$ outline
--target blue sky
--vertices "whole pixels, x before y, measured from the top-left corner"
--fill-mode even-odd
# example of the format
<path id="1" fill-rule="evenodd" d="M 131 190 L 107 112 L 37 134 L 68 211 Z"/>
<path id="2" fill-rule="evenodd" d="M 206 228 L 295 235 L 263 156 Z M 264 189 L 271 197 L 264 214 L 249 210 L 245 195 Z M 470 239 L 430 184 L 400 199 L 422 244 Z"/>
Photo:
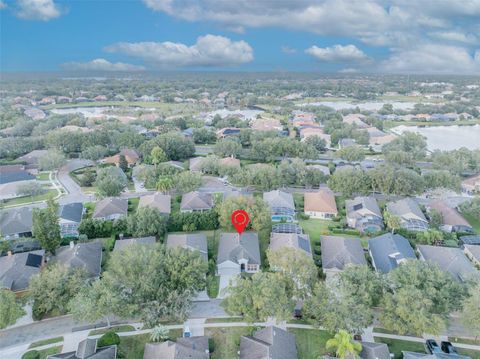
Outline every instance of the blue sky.
<path id="1" fill-rule="evenodd" d="M 445 0 L 170 0 L 81 0 L 71 1 L 49 0 L 0 0 L 1 39 L 0 50 L 0 71 L 48 71 L 65 70 L 94 71 L 201 70 L 288 71 L 425 73 L 480 74 L 480 0 L 449 1 Z"/>

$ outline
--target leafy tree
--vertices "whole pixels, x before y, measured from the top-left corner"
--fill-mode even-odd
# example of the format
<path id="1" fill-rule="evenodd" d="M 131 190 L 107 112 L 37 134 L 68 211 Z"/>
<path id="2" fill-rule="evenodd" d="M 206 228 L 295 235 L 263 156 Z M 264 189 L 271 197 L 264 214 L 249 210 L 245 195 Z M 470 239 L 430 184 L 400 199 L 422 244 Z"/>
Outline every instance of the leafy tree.
<path id="1" fill-rule="evenodd" d="M 382 276 L 365 265 L 357 266 L 349 266 L 342 271 L 339 275 L 339 290 L 344 296 L 351 297 L 368 307 L 374 307 L 378 306 L 383 296 L 385 288 L 385 282 Z"/>
<path id="2" fill-rule="evenodd" d="M 411 154 L 414 160 L 420 160 L 426 157 L 427 145 L 425 138 L 421 135 L 416 133 L 410 132 L 406 132 L 391 142 L 383 146 L 382 151 L 383 153 L 387 154 L 392 151 L 399 151 Z"/>
<path id="3" fill-rule="evenodd" d="M 462 321 L 466 328 L 470 330 L 471 334 L 475 335 L 476 340 L 480 335 L 480 284 L 478 283 L 471 287 L 469 291 L 469 295 L 466 299 L 463 304 L 463 309 L 461 315 Z"/>
<path id="4" fill-rule="evenodd" d="M 119 168 L 124 172 L 126 172 L 128 169 L 128 163 L 125 156 L 126 155 L 120 154 L 119 159 Z"/>
<path id="5" fill-rule="evenodd" d="M 89 239 L 96 238 L 102 238 L 110 236 L 112 233 L 112 223 L 109 221 L 105 221 L 97 219 L 85 218 L 81 220 L 78 230 L 80 234 L 86 235 Z"/>
<path id="6" fill-rule="evenodd" d="M 120 344 L 120 338 L 118 334 L 112 330 L 108 331 L 104 334 L 98 339 L 97 345 L 99 348 L 107 346 L 118 345 Z"/>
<path id="7" fill-rule="evenodd" d="M 461 186 L 461 180 L 459 176 L 451 173 L 446 170 L 431 170 L 424 173 L 422 176 L 426 187 L 431 189 L 440 188 L 446 188 L 458 191 Z"/>
<path id="8" fill-rule="evenodd" d="M 359 169 L 351 168 L 337 170 L 334 173 L 329 179 L 327 183 L 332 190 L 336 192 L 341 192 L 345 196 L 350 197 L 356 194 L 366 194 L 370 191 L 371 184 L 369 176 L 363 170 Z"/>
<path id="9" fill-rule="evenodd" d="M 197 128 L 199 129 L 194 129 L 193 134 L 193 139 L 196 144 L 202 144 L 215 143 L 216 139 L 216 135 L 215 132 L 206 128 Z"/>
<path id="10" fill-rule="evenodd" d="M 184 231 L 207 230 L 212 230 L 217 229 L 219 224 L 218 219 L 218 215 L 215 209 L 199 213 L 198 212 L 184 213 L 179 213 L 177 212 L 170 215 L 168 223 L 168 231 Z"/>
<path id="11" fill-rule="evenodd" d="M 138 317 L 149 326 L 155 326 L 162 320 L 184 320 L 197 291 L 204 289 L 205 285 L 205 274 L 208 266 L 198 253 L 180 248 L 174 249 L 167 249 L 163 245 L 147 246 L 139 246 L 133 251 L 121 251 L 112 253 L 107 271 L 104 272 L 98 287 L 92 287 L 93 291 L 103 287 L 110 297 L 109 302 L 109 313 L 122 318 Z M 94 309 L 86 310 L 86 312 L 95 314 Z M 95 305 L 96 301 L 92 301 L 91 305 Z M 103 294 L 98 292 L 100 299 Z M 93 298 L 97 297 L 96 293 Z"/>
<path id="12" fill-rule="evenodd" d="M 358 342 L 353 340 L 353 338 L 351 334 L 344 330 L 340 330 L 333 338 L 329 339 L 326 343 L 326 349 L 334 348 L 337 357 L 341 359 L 352 358 L 359 358 L 359 354 L 362 349 L 362 345 Z"/>
<path id="13" fill-rule="evenodd" d="M 47 208 L 43 209 L 34 208 L 32 221 L 33 222 L 32 229 L 34 237 L 38 240 L 42 248 L 50 252 L 54 255 L 61 242 L 61 236 L 59 224 L 58 209 L 58 204 L 52 199 L 47 200 Z"/>
<path id="14" fill-rule="evenodd" d="M 114 167 L 106 167 L 98 170 L 96 179 L 95 184 L 97 188 L 98 194 L 102 197 L 114 197 L 119 195 L 127 185 L 127 178 L 124 172 L 120 168 Z"/>
<path id="15" fill-rule="evenodd" d="M 420 261 L 409 261 L 407 265 L 401 265 L 388 274 L 388 281 L 391 292 L 386 293 L 383 302 L 384 310 L 380 316 L 380 320 L 386 329 L 395 331 L 401 334 L 409 333 L 419 335 L 426 333 L 433 334 L 439 334 L 446 326 L 449 314 L 453 311 L 459 309 L 461 301 L 465 294 L 465 288 L 460 284 L 454 281 L 450 275 L 444 272 L 437 266 L 428 262 Z"/>
<path id="16" fill-rule="evenodd" d="M 137 209 L 137 210 L 134 214 L 127 217 L 127 231 L 131 234 L 136 237 L 140 237 L 151 236 L 153 235 L 158 236 L 163 235 L 166 229 L 166 217 L 162 215 L 158 209 L 146 207 L 142 207 Z"/>
<path id="17" fill-rule="evenodd" d="M 29 289 L 29 294 L 33 301 L 32 311 L 35 318 L 40 319 L 49 313 L 60 314 L 66 314 L 68 310 L 68 303 L 76 294 L 82 290 L 85 284 L 86 273 L 82 270 L 73 270 L 61 265 L 53 265 L 48 267 L 39 274 L 35 276 L 30 280 Z"/>
<path id="18" fill-rule="evenodd" d="M 244 318 L 247 322 L 264 321 L 270 317 L 274 317 L 280 321 L 291 317 L 295 305 L 294 301 L 289 294 L 288 287 L 284 277 L 279 273 L 259 272 L 254 274 L 251 278 L 242 278 L 238 279 L 235 285 L 229 285 L 226 290 L 229 295 L 223 300 L 222 305 L 228 314 L 235 315 L 243 314 Z"/>
<path id="19" fill-rule="evenodd" d="M 220 157 L 230 157 L 228 156 L 238 157 L 242 149 L 242 148 L 241 144 L 237 141 L 233 139 L 225 138 L 227 139 L 222 139 L 218 141 L 215 145 L 214 149 L 214 153 Z"/>
<path id="20" fill-rule="evenodd" d="M 412 170 L 404 168 L 392 166 L 393 165 L 382 165 L 368 172 L 372 183 L 372 187 L 375 191 L 379 191 L 386 194 L 409 195 L 420 193 L 424 191 L 425 185 L 423 178 L 416 172 Z"/>
<path id="21" fill-rule="evenodd" d="M 242 196 L 237 197 L 229 198 L 221 203 L 218 209 L 220 226 L 228 230 L 232 230 L 234 229 L 231 222 L 231 215 L 235 210 L 242 209 L 246 211 L 249 215 L 250 221 L 246 229 L 251 229 L 255 231 L 260 231 L 271 226 L 271 217 L 269 208 L 261 198 Z"/>
<path id="22" fill-rule="evenodd" d="M 150 336 L 150 340 L 154 342 L 158 342 L 167 340 L 169 337 L 169 329 L 166 327 L 162 325 L 156 325 L 152 330 Z"/>
<path id="23" fill-rule="evenodd" d="M 277 250 L 267 250 L 267 257 L 270 268 L 283 274 L 284 274 L 286 280 L 290 282 L 290 284 L 294 298 L 299 299 L 305 299 L 310 294 L 313 289 L 314 285 L 317 280 L 318 274 L 317 268 L 311 258 L 297 249 L 285 247 Z"/>
<path id="24" fill-rule="evenodd" d="M 313 146 L 317 152 L 321 152 L 325 151 L 326 147 L 326 141 L 318 136 L 309 136 L 305 141 L 306 144 L 309 145 Z"/>
<path id="25" fill-rule="evenodd" d="M 480 218 L 480 197 L 477 197 L 467 202 L 467 201 L 463 203 L 459 206 L 462 213 L 466 213 L 469 214 L 474 217 L 479 218 Z"/>
<path id="26" fill-rule="evenodd" d="M 193 140 L 185 137 L 179 132 L 175 131 L 165 133 L 158 136 L 152 140 L 145 143 L 142 147 L 147 152 L 143 151 L 141 152 L 146 153 L 150 153 L 154 146 L 158 146 L 162 148 L 169 160 L 181 160 L 192 157 L 195 152 L 195 148 Z"/>
<path id="27" fill-rule="evenodd" d="M 43 157 L 39 159 L 39 168 L 42 170 L 46 170 L 50 171 L 59 169 L 62 165 L 66 163 L 66 159 L 62 152 L 54 150 L 50 150 L 47 156 L 43 156 Z"/>
<path id="28" fill-rule="evenodd" d="M 350 162 L 357 161 L 361 161 L 365 159 L 365 154 L 363 148 L 359 146 L 355 145 L 354 146 L 350 146 L 344 147 L 343 148 L 336 152 L 337 158 L 338 157 Z"/>
<path id="29" fill-rule="evenodd" d="M 156 184 L 156 189 L 161 192 L 163 193 L 167 193 L 175 187 L 175 183 L 172 177 L 170 176 L 164 176 L 160 178 L 159 178 Z"/>
<path id="30" fill-rule="evenodd" d="M 96 145 L 87 147 L 82 151 L 81 156 L 82 158 L 91 160 L 95 161 L 105 157 L 108 156 L 109 152 L 108 148 L 104 146 L 100 145 Z"/>
<path id="31" fill-rule="evenodd" d="M 438 229 L 443 223 L 443 215 L 439 211 L 434 209 L 430 209 L 428 213 L 429 221 L 430 224 L 432 228 Z"/>
<path id="32" fill-rule="evenodd" d="M 19 185 L 17 190 L 19 195 L 24 196 L 30 196 L 33 202 L 33 200 L 34 196 L 38 196 L 46 192 L 45 188 L 39 183 L 35 181 L 30 181 Z"/>
<path id="33" fill-rule="evenodd" d="M 153 148 L 150 154 L 151 160 L 152 163 L 156 166 L 161 163 L 164 162 L 168 161 L 167 155 L 166 155 L 164 150 L 161 147 L 157 146 Z"/>
<path id="34" fill-rule="evenodd" d="M 416 243 L 421 244 L 426 244 L 430 245 L 437 244 L 443 242 L 443 235 L 441 231 L 437 230 L 426 230 L 428 231 L 424 231 L 416 233 Z"/>
<path id="35" fill-rule="evenodd" d="M 392 234 L 397 230 L 401 228 L 401 221 L 400 217 L 396 216 L 397 215 L 392 215 L 389 211 L 385 210 L 383 216 L 384 214 L 384 220 L 387 227 L 387 228 L 391 229 L 392 233 L 391 231 Z"/>
<path id="36" fill-rule="evenodd" d="M 202 182 L 202 176 L 198 173 L 186 171 L 180 173 L 176 178 L 176 187 L 179 192 L 184 193 L 190 192 L 196 190 L 201 186 Z"/>
<path id="37" fill-rule="evenodd" d="M 16 300 L 15 294 L 10 291 L 1 289 L 0 292 L 0 329 L 3 329 L 10 325 L 14 324 L 17 320 L 19 318 L 24 315 L 24 311 L 21 306 Z"/>

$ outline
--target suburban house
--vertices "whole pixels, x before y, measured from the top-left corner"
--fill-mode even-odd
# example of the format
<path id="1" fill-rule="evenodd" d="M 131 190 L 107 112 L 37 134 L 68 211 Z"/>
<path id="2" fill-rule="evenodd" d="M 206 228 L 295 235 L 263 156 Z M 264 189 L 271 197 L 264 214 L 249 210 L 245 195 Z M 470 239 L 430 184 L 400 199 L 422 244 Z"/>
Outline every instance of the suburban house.
<path id="1" fill-rule="evenodd" d="M 322 267 L 327 277 L 327 280 L 343 270 L 350 265 L 367 265 L 363 248 L 362 248 L 360 240 L 356 238 L 333 236 L 325 236 L 321 235 L 321 251 Z"/>
<path id="2" fill-rule="evenodd" d="M 242 272 L 254 273 L 259 271 L 261 262 L 258 234 L 254 232 L 244 232 L 240 235 L 237 233 L 222 233 L 220 237 L 217 260 L 217 270 L 219 275 L 226 274 L 238 274 Z"/>
<path id="3" fill-rule="evenodd" d="M 461 185 L 462 191 L 463 192 L 472 195 L 478 192 L 480 192 L 480 174 L 476 175 L 468 178 L 462 181 Z"/>
<path id="4" fill-rule="evenodd" d="M 465 255 L 469 258 L 478 269 L 480 269 L 480 246 L 476 245 L 470 245 L 466 244 L 468 245 L 464 245 L 464 251 Z"/>
<path id="5" fill-rule="evenodd" d="M 36 181 L 36 177 L 29 172 L 24 170 L 19 170 L 19 171 L 3 173 L 0 174 L 0 200 L 5 200 L 22 196 L 21 191 L 21 187 L 29 183 Z"/>
<path id="6" fill-rule="evenodd" d="M 337 216 L 338 212 L 336 204 L 335 197 L 334 193 L 328 188 L 323 188 L 316 192 L 304 192 L 304 213 L 312 218 L 317 219 L 331 219 Z"/>
<path id="7" fill-rule="evenodd" d="M 37 166 L 38 166 L 39 162 L 40 159 L 44 157 L 48 156 L 48 150 L 34 150 L 16 159 L 19 161 L 28 165 Z"/>
<path id="8" fill-rule="evenodd" d="M 305 167 L 307 168 L 305 169 L 309 170 L 313 170 L 322 172 L 324 175 L 328 176 L 331 174 L 328 166 L 318 165 L 309 165 Z"/>
<path id="9" fill-rule="evenodd" d="M 207 336 L 199 336 L 197 337 L 182 337 L 178 338 L 174 341 L 167 340 L 167 341 L 159 343 L 146 343 L 144 351 L 143 359 L 210 359 L 209 348 L 209 341 Z"/>
<path id="10" fill-rule="evenodd" d="M 324 140 L 327 148 L 330 148 L 331 144 L 331 137 L 329 134 L 325 134 L 323 129 L 318 127 L 305 127 L 300 129 L 300 135 L 301 141 L 304 141 L 310 137 L 315 136 L 316 136 Z"/>
<path id="11" fill-rule="evenodd" d="M 205 234 L 201 233 L 184 233 L 180 234 L 169 234 L 167 238 L 166 243 L 167 248 L 175 248 L 179 247 L 199 252 L 204 260 L 208 262 L 208 254 L 207 239 Z"/>
<path id="12" fill-rule="evenodd" d="M 183 194 L 180 206 L 180 212 L 184 213 L 195 212 L 202 212 L 210 210 L 214 207 L 214 200 L 212 194 L 208 193 L 203 193 L 196 191 L 190 192 Z"/>
<path id="13" fill-rule="evenodd" d="M 96 219 L 109 220 L 113 220 L 121 218 L 126 216 L 128 211 L 128 200 L 123 198 L 108 197 L 96 203 L 95 209 L 93 213 L 92 218 Z"/>
<path id="14" fill-rule="evenodd" d="M 124 239 L 120 239 L 115 241 L 115 245 L 113 251 L 122 251 L 133 245 L 153 245 L 157 242 L 156 241 L 155 237 L 151 236 L 150 237 L 132 238 Z"/>
<path id="15" fill-rule="evenodd" d="M 391 202 L 387 204 L 387 210 L 390 214 L 394 216 L 399 217 L 402 228 L 413 231 L 424 231 L 428 229 L 428 222 L 425 216 L 417 203 L 411 198 L 405 198 L 395 202 Z"/>
<path id="16" fill-rule="evenodd" d="M 348 147 L 355 146 L 356 144 L 356 140 L 351 138 L 343 138 L 339 140 L 338 144 L 340 149 Z"/>
<path id="17" fill-rule="evenodd" d="M 349 115 L 344 115 L 342 121 L 347 124 L 354 125 L 358 128 L 363 129 L 370 127 L 370 126 L 362 120 L 366 120 L 366 116 L 361 114 L 347 114 Z"/>
<path id="18" fill-rule="evenodd" d="M 62 238 L 77 238 L 79 235 L 78 228 L 83 216 L 84 212 L 84 205 L 80 202 L 62 205 L 59 209 L 59 222 L 61 234 Z"/>
<path id="19" fill-rule="evenodd" d="M 45 262 L 45 250 L 36 250 L 34 251 L 12 254 L 10 251 L 7 256 L 0 257 L 0 288 L 8 289 L 14 292 L 21 292 L 28 289 L 30 278 L 34 275 L 39 273 Z"/>
<path id="20" fill-rule="evenodd" d="M 280 120 L 273 118 L 265 118 L 261 117 L 259 118 L 253 119 L 250 124 L 252 130 L 257 131 L 276 131 L 280 132 L 283 131 L 283 127 L 280 121 Z"/>
<path id="21" fill-rule="evenodd" d="M 216 132 L 217 138 L 219 138 L 219 139 L 228 137 L 235 136 L 240 134 L 241 130 L 240 128 L 234 128 L 230 127 L 228 128 L 223 128 L 217 131 Z"/>
<path id="22" fill-rule="evenodd" d="M 133 167 L 140 159 L 140 155 L 136 150 L 130 149 L 123 149 L 117 154 L 113 156 L 107 157 L 101 160 L 100 162 L 103 163 L 113 164 L 117 166 L 121 165 L 120 164 L 120 156 L 124 156 L 128 165 L 128 167 Z"/>
<path id="23" fill-rule="evenodd" d="M 232 156 L 230 157 L 223 158 L 219 160 L 219 165 L 225 167 L 229 167 L 240 168 L 240 160 Z"/>
<path id="24" fill-rule="evenodd" d="M 384 228 L 383 219 L 380 209 L 376 200 L 374 197 L 356 197 L 352 200 L 346 200 L 346 217 L 348 226 L 356 229 L 363 233 L 369 233 L 381 231 Z"/>
<path id="25" fill-rule="evenodd" d="M 441 214 L 442 218 L 442 224 L 440 227 L 443 231 L 448 232 L 473 232 L 473 228 L 471 226 L 467 221 L 457 210 L 453 208 L 448 206 L 443 200 L 436 200 L 431 202 L 428 206 L 429 210 L 434 210 Z"/>
<path id="26" fill-rule="evenodd" d="M 312 258 L 312 253 L 311 248 L 309 234 L 285 233 L 278 233 L 272 232 L 270 238 L 269 250 L 275 251 L 281 248 L 292 248 Z"/>
<path id="27" fill-rule="evenodd" d="M 280 191 L 281 190 L 275 190 L 263 193 L 263 200 L 266 202 L 270 209 L 272 221 L 283 221 L 292 222 L 296 220 L 295 215 L 295 206 L 292 194 Z"/>
<path id="28" fill-rule="evenodd" d="M 365 359 L 391 359 L 389 350 L 388 345 L 384 343 L 368 342 L 362 341 L 361 343 L 362 347 L 362 351 L 360 353 L 360 358 Z"/>
<path id="29" fill-rule="evenodd" d="M 138 207 L 141 208 L 145 207 L 157 209 L 160 213 L 168 216 L 171 212 L 171 196 L 156 192 L 157 193 L 140 197 Z"/>
<path id="30" fill-rule="evenodd" d="M 368 250 L 372 260 L 372 264 L 376 271 L 383 273 L 387 273 L 396 268 L 403 263 L 410 259 L 416 259 L 415 253 L 408 240 L 404 237 L 398 234 L 387 233 L 383 235 L 369 239 L 368 242 Z"/>
<path id="31" fill-rule="evenodd" d="M 268 326 L 265 328 L 257 331 L 251 336 L 242 336 L 240 339 L 240 344 L 239 359 L 265 358 L 280 359 L 297 359 L 298 357 L 297 353 L 295 335 L 275 326 Z"/>
<path id="32" fill-rule="evenodd" d="M 108 346 L 102 347 L 97 347 L 97 339 L 88 338 L 83 340 L 79 343 L 76 351 L 69 352 L 58 354 L 54 354 L 47 357 L 49 359 L 117 359 L 117 346 L 115 345 Z"/>
<path id="33" fill-rule="evenodd" d="M 102 244 L 99 242 L 93 242 L 79 243 L 75 244 L 72 240 L 68 246 L 63 246 L 57 249 L 56 255 L 50 258 L 51 262 L 58 263 L 72 269 L 81 269 L 85 270 L 89 278 L 98 278 L 101 272 L 102 252 Z"/>
<path id="34" fill-rule="evenodd" d="M 461 248 L 444 247 L 427 245 L 418 245 L 417 249 L 419 253 L 419 258 L 424 261 L 428 261 L 437 264 L 444 272 L 451 274 L 454 279 L 462 282 L 467 280 L 478 273 Z"/>
<path id="35" fill-rule="evenodd" d="M 194 157 L 189 159 L 189 170 L 192 172 L 201 172 L 202 170 L 202 165 L 205 158 L 206 157 Z"/>
<path id="36" fill-rule="evenodd" d="M 22 237 L 32 237 L 32 225 L 33 212 L 31 207 L 19 207 L 5 210 L 4 209 L 0 215 L 0 233 L 4 239 L 16 239 Z"/>

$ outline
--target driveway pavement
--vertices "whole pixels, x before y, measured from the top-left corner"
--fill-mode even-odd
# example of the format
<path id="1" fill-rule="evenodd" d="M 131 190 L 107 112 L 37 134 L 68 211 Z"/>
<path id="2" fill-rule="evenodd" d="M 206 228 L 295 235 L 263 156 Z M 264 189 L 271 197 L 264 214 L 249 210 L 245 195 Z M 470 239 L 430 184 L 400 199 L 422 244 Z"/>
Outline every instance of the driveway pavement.
<path id="1" fill-rule="evenodd" d="M 66 204 L 71 203 L 80 202 L 84 203 L 93 201 L 96 197 L 92 194 L 83 193 L 79 185 L 70 177 L 69 173 L 77 169 L 95 164 L 92 161 L 79 159 L 74 159 L 69 161 L 58 171 L 57 176 L 58 181 L 60 182 L 67 192 L 66 196 L 61 197 L 59 201 L 60 204 Z"/>

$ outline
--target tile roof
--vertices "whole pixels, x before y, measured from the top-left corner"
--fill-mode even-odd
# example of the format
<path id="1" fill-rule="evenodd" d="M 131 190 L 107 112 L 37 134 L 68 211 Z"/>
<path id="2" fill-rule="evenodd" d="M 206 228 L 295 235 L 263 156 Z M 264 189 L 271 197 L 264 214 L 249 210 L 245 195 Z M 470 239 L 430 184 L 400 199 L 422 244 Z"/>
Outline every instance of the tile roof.
<path id="1" fill-rule="evenodd" d="M 328 188 L 324 188 L 326 189 L 321 189 L 317 192 L 304 192 L 304 211 L 320 212 L 331 213 L 338 213 L 334 193 Z"/>

